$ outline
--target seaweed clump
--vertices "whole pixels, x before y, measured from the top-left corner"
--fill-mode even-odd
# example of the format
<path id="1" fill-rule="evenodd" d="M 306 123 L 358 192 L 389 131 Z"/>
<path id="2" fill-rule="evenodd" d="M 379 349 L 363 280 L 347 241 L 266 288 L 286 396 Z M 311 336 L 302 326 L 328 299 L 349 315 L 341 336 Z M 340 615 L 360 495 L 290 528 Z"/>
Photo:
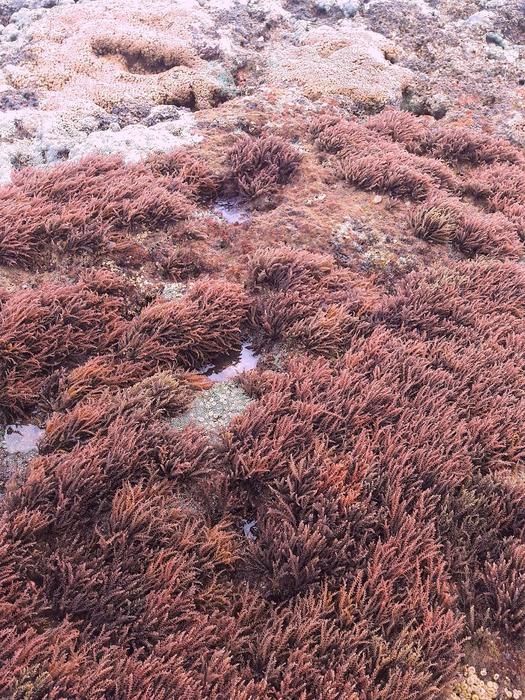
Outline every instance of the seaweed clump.
<path id="1" fill-rule="evenodd" d="M 0 260 L 2 264 L 35 267 L 53 252 L 58 254 L 105 253 L 122 262 L 135 257 L 147 259 L 148 252 L 134 240 L 133 233 L 148 227 L 167 227 L 188 217 L 192 210 L 190 178 L 186 170 L 177 172 L 172 176 L 159 176 L 155 168 L 160 167 L 158 163 L 126 165 L 120 157 L 92 156 L 81 161 L 63 164 L 48 170 L 28 169 L 15 174 L 11 185 L 2 188 L 0 195 Z"/>
<path id="2" fill-rule="evenodd" d="M 50 379 L 59 372 L 79 364 L 91 355 L 102 353 L 111 346 L 120 326 L 145 300 L 128 281 L 107 271 L 98 270 L 91 273 L 85 273 L 77 283 L 66 285 L 49 283 L 35 289 L 22 290 L 9 295 L 0 310 L 0 411 L 4 420 L 19 418 L 44 400 Z"/>
<path id="3" fill-rule="evenodd" d="M 241 331 L 248 304 L 241 288 L 235 284 L 203 279 L 195 284 L 189 293 L 180 300 L 170 301 L 156 300 L 148 304 L 131 283 L 108 272 L 98 271 L 73 285 L 52 285 L 13 294 L 0 310 L 0 321 L 2 353 L 0 406 L 5 420 L 19 417 L 40 406 L 50 406 L 59 392 L 64 403 L 70 404 L 94 390 L 109 386 L 128 386 L 160 370 L 199 367 L 219 356 L 226 355 L 240 345 Z M 134 308 L 129 304 L 138 293 Z"/>
<path id="4" fill-rule="evenodd" d="M 499 213 L 482 213 L 474 206 L 457 198 L 436 195 L 413 209 L 409 215 L 409 224 L 415 235 L 428 241 L 443 243 L 449 242 L 455 244 L 467 257 L 479 254 L 495 257 L 520 258 L 523 254 L 523 247 L 516 230 L 505 216 Z"/>
<path id="5" fill-rule="evenodd" d="M 238 194 L 248 199 L 254 199 L 273 194 L 279 186 L 287 182 L 298 167 L 301 158 L 299 151 L 282 139 L 276 136 L 263 136 L 256 138 L 245 135 L 239 139 L 230 150 L 228 155 L 231 183 Z"/>
<path id="6" fill-rule="evenodd" d="M 367 304 L 366 296 L 353 297 L 328 258 L 287 248 L 259 253 L 250 264 L 246 291 L 261 314 L 266 300 L 296 293 L 313 299 L 309 324 L 301 325 L 285 305 L 279 328 L 282 341 L 303 339 L 307 351 L 288 358 L 279 369 L 255 370 L 240 380 L 254 401 L 231 423 L 218 445 L 195 427 L 169 428 L 165 418 L 182 412 L 199 386 L 185 368 L 236 343 L 247 301 L 239 304 L 237 326 L 229 332 L 224 325 L 240 289 L 200 282 L 190 298 L 176 302 L 155 302 L 121 324 L 105 362 L 118 374 L 120 361 L 132 370 L 123 387 L 100 387 L 52 417 L 26 482 L 9 491 L 4 502 L 1 543 L 2 599 L 10 624 L 2 628 L 0 689 L 14 696 L 28 686 L 38 687 L 43 697 L 69 693 L 74 697 L 172 697 L 305 698 L 368 697 L 437 698 L 456 675 L 465 638 L 481 626 L 502 638 L 525 641 L 525 612 L 521 580 L 525 527 L 525 488 L 512 475 L 524 465 L 523 442 L 515 439 L 523 428 L 525 276 L 515 263 L 470 261 L 411 273 L 391 295 Z M 323 344 L 312 343 L 312 323 L 320 323 L 314 306 L 325 296 Z M 351 313 L 357 320 L 343 335 L 339 312 Z M 256 534 L 246 539 L 240 523 L 256 521 Z M 275 335 L 271 325 L 260 332 Z"/>
<path id="7" fill-rule="evenodd" d="M 518 258 L 522 256 L 525 220 L 524 190 L 525 174 L 525 160 L 521 151 L 503 140 L 456 126 L 442 126 L 394 109 L 389 109 L 360 122 L 334 117 L 321 117 L 310 128 L 317 148 L 328 157 L 336 174 L 343 180 L 358 188 L 388 194 L 395 198 L 401 198 L 411 203 L 408 220 L 409 226 L 418 237 L 433 243 L 453 243 L 467 256 L 483 255 L 500 258 Z"/>

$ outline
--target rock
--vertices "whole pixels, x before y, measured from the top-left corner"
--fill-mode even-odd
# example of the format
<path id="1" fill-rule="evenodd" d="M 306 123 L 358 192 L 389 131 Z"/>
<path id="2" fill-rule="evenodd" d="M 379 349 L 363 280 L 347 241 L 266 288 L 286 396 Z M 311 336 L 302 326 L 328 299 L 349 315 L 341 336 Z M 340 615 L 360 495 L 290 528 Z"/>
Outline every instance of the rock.
<path id="1" fill-rule="evenodd" d="M 424 115 L 430 115 L 437 119 L 443 118 L 447 113 L 451 105 L 450 99 L 443 93 L 429 93 L 423 83 L 417 91 L 407 90 L 403 98 L 402 107 L 407 111 L 409 111 L 419 116 Z"/>
<path id="2" fill-rule="evenodd" d="M 344 17 L 351 18 L 357 13 L 360 7 L 360 3 L 359 0 L 314 0 L 314 7 L 318 10 L 326 13 L 337 12 L 341 13 Z"/>
<path id="3" fill-rule="evenodd" d="M 487 10 L 482 10 L 475 13 L 468 17 L 465 21 L 465 25 L 468 27 L 487 29 L 493 26 L 495 17 L 494 13 Z"/>
<path id="4" fill-rule="evenodd" d="M 450 99 L 444 93 L 433 93 L 428 98 L 426 102 L 428 113 L 436 119 L 440 119 L 445 116 L 451 105 Z"/>
<path id="5" fill-rule="evenodd" d="M 278 0 L 248 0 L 247 5 L 248 13 L 255 19 L 259 21 L 263 21 L 269 24 L 278 24 L 283 21 L 289 21 L 292 17 L 291 13 L 286 10 Z"/>
<path id="6" fill-rule="evenodd" d="M 11 22 L 16 25 L 17 29 L 21 29 L 29 25 L 35 20 L 40 18 L 43 14 L 41 10 L 31 10 L 26 8 L 22 8 L 11 16 Z"/>
<path id="7" fill-rule="evenodd" d="M 363 13 L 366 17 L 369 28 L 384 34 L 391 38 L 402 39 L 411 45 L 425 30 L 431 32 L 431 28 L 436 26 L 437 11 L 424 0 L 398 0 L 394 3 L 390 0 L 371 0 L 363 5 Z"/>
<path id="8" fill-rule="evenodd" d="M 218 432 L 222 429 L 227 427 L 233 418 L 244 410 L 253 401 L 236 382 L 225 381 L 214 385 L 211 389 L 201 392 L 194 401 L 186 412 L 171 421 L 173 427 L 182 428 L 191 423 L 203 429 L 211 436 L 217 437 Z"/>
<path id="9" fill-rule="evenodd" d="M 19 36 L 19 32 L 17 26 L 13 23 L 12 23 L 5 26 L 2 32 L 4 38 L 10 41 L 15 41 Z"/>
<path id="10" fill-rule="evenodd" d="M 333 96 L 343 96 L 357 106 L 367 109 L 375 109 L 390 104 L 399 104 L 412 79 L 412 72 L 395 64 L 399 54 L 395 45 L 380 34 L 353 27 L 347 20 L 342 20 L 345 24 L 336 30 L 330 27 L 324 26 L 305 34 L 300 45 L 278 48 L 271 52 L 267 74 L 269 81 L 276 83 L 295 84 L 307 98 L 318 100 Z"/>
<path id="11" fill-rule="evenodd" d="M 339 3 L 341 11 L 342 11 L 344 16 L 350 18 L 356 15 L 360 8 L 360 2 L 357 0 L 347 0 L 347 1 Z"/>
<path id="12" fill-rule="evenodd" d="M 150 127 L 141 124 L 129 125 L 119 130 L 101 130 L 92 132 L 80 143 L 74 144 L 69 152 L 70 158 L 75 159 L 82 158 L 92 153 L 107 154 L 122 154 L 127 162 L 137 162 L 145 158 L 152 153 L 168 152 L 184 145 L 198 142 L 202 137 L 191 132 L 194 121 L 192 114 L 186 114 L 184 118 L 174 121 L 161 122 Z"/>
<path id="13" fill-rule="evenodd" d="M 172 105 L 163 105 L 161 106 L 154 106 L 148 115 L 142 122 L 147 126 L 153 126 L 160 122 L 179 119 L 181 112 L 179 108 Z"/>
<path id="14" fill-rule="evenodd" d="M 173 3 L 166 0 L 151 0 L 146 5 L 138 0 L 132 0 L 124 5 L 117 0 L 93 0 L 79 5 L 54 7 L 31 26 L 31 52 L 10 74 L 11 84 L 20 89 L 31 88 L 42 92 L 41 102 L 57 110 L 63 101 L 82 103 L 89 101 L 105 109 L 128 102 L 144 103 L 150 106 L 157 104 L 179 104 L 198 109 L 215 104 L 236 94 L 232 74 L 219 61 L 203 58 L 207 47 L 216 53 L 216 39 L 212 32 L 213 20 L 195 0 L 179 0 Z"/>
<path id="15" fill-rule="evenodd" d="M 187 288 L 187 284 L 180 282 L 171 282 L 165 284 L 161 294 L 161 297 L 166 300 L 172 301 L 173 300 L 182 298 Z"/>
<path id="16" fill-rule="evenodd" d="M 506 43 L 501 35 L 494 32 L 488 32 L 485 37 L 487 44 L 493 44 L 502 48 L 506 48 Z"/>
<path id="17" fill-rule="evenodd" d="M 9 89 L 8 85 L 6 91 L 1 89 L 5 86 L 1 85 L 0 88 L 0 112 L 7 112 L 13 110 L 18 110 L 27 107 L 37 107 L 38 102 L 35 94 L 29 91 L 20 93 Z"/>
<path id="18" fill-rule="evenodd" d="M 105 154 L 122 154 L 128 162 L 138 162 L 152 153 L 164 152 L 200 141 L 202 137 L 194 131 L 195 119 L 192 113 L 184 110 L 176 112 L 179 118 L 156 123 L 149 127 L 143 124 L 128 125 L 121 129 L 115 117 L 111 118 L 105 111 L 95 105 L 87 104 L 77 109 L 66 109 L 61 112 L 24 108 L 0 113 L 0 141 L 3 145 L 0 172 L 1 183 L 9 182 L 12 165 L 40 165 L 60 161 L 66 158 L 77 159 L 94 153 Z M 25 133 L 25 139 L 20 138 L 21 133 Z"/>

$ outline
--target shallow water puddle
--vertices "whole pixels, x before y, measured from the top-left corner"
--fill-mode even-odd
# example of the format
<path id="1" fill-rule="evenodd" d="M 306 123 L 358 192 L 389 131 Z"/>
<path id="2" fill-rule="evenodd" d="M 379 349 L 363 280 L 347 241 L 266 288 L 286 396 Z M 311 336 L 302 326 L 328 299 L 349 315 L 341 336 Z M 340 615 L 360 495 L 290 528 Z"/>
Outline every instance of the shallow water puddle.
<path id="1" fill-rule="evenodd" d="M 257 530 L 256 519 L 251 521 L 245 521 L 243 524 L 243 532 L 246 538 L 251 541 L 256 541 L 257 537 Z"/>
<path id="2" fill-rule="evenodd" d="M 229 223 L 234 224 L 248 222 L 251 218 L 251 214 L 242 204 L 241 200 L 231 199 L 220 199 L 214 204 L 213 209 L 214 213 L 218 214 Z"/>
<path id="3" fill-rule="evenodd" d="M 8 454 L 25 453 L 36 450 L 40 439 L 44 430 L 33 424 L 12 424 L 6 426 L 3 442 L 3 447 Z"/>
<path id="4" fill-rule="evenodd" d="M 241 372 L 253 369 L 256 367 L 259 357 L 254 352 L 250 345 L 246 343 L 242 345 L 240 352 L 223 359 L 214 364 L 209 366 L 204 369 L 204 374 L 211 380 L 217 382 L 225 381 L 234 377 Z"/>

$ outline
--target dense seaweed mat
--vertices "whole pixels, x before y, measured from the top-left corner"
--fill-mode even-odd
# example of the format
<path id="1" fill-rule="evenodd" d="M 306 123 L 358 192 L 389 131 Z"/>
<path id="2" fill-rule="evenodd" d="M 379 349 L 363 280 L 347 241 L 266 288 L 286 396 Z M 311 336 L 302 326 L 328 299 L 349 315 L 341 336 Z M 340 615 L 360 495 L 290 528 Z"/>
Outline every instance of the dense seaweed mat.
<path id="1" fill-rule="evenodd" d="M 240 281 L 226 280 L 220 269 L 191 283 L 178 300 L 151 298 L 124 275 L 99 269 L 29 289 L 2 293 L 0 311 L 2 381 L 0 406 L 6 420 L 19 420 L 35 409 L 49 414 L 39 456 L 31 461 L 26 478 L 11 484 L 2 502 L 0 545 L 0 696 L 5 698 L 166 699 L 429 700 L 445 696 L 462 662 L 466 644 L 523 647 L 525 640 L 525 433 L 525 269 L 520 261 L 497 259 L 520 246 L 522 155 L 506 143 L 494 157 L 495 140 L 473 139 L 466 154 L 464 138 L 416 129 L 419 120 L 386 112 L 364 123 L 323 119 L 314 128 L 315 145 L 335 161 L 328 166 L 356 180 L 355 138 L 381 138 L 406 152 L 407 166 L 430 188 L 425 194 L 415 179 L 408 189 L 416 213 L 448 183 L 456 207 L 474 207 L 480 220 L 494 212 L 514 221 L 505 242 L 466 260 L 444 260 L 402 276 L 391 289 L 371 288 L 362 273 L 338 266 L 332 257 L 289 247 L 261 248 L 242 261 Z M 296 173 L 299 158 L 280 139 L 248 145 L 247 136 L 230 153 L 231 172 L 223 186 L 201 164 L 181 167 L 180 156 L 145 166 L 157 178 L 174 177 L 189 207 L 225 186 L 248 198 L 278 190 Z M 170 424 L 209 383 L 198 369 L 237 348 L 247 334 L 267 360 L 238 381 L 253 400 L 216 442 L 195 426 L 175 429 Z M 361 175 L 362 187 L 396 188 Z M 241 524 L 256 521 L 255 535 L 247 537 Z M 468 171 L 455 167 L 460 159 L 469 160 Z M 479 168 L 485 179 L 474 178 L 471 168 Z"/>
<path id="2" fill-rule="evenodd" d="M 409 217 L 411 227 L 416 235 L 429 241 L 455 244 L 464 254 L 519 258 L 523 253 L 525 193 L 524 157 L 520 150 L 502 140 L 461 127 L 429 125 L 410 114 L 391 110 L 386 111 L 360 122 L 330 116 L 321 118 L 311 129 L 320 151 L 332 155 L 338 176 L 349 183 L 368 190 L 386 193 L 413 201 Z"/>

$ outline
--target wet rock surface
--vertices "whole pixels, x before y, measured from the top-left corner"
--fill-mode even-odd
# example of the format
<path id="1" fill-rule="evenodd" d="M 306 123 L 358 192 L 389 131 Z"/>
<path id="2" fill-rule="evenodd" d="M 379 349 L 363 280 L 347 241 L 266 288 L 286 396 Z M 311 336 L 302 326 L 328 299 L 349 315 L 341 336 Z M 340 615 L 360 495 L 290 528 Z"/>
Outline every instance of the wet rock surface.
<path id="1" fill-rule="evenodd" d="M 248 343 L 243 344 L 239 353 L 235 353 L 232 357 L 226 358 L 206 368 L 204 373 L 211 381 L 220 382 L 233 378 L 242 372 L 254 369 L 257 365 L 258 360 L 258 356 Z"/>
<path id="2" fill-rule="evenodd" d="M 44 431 L 37 426 L 30 424 L 13 424 L 5 427 L 4 432 L 3 447 L 7 454 L 26 454 L 38 450 L 38 442 Z"/>
<path id="3" fill-rule="evenodd" d="M 238 224 L 248 222 L 251 217 L 249 210 L 247 210 L 243 202 L 238 199 L 219 199 L 214 205 L 213 212 L 225 220 L 228 224 Z"/>
<path id="4" fill-rule="evenodd" d="M 412 83 L 412 72 L 405 68 L 395 65 L 399 57 L 395 44 L 377 33 L 355 28 L 351 23 L 346 22 L 336 28 L 321 26 L 305 34 L 297 47 L 284 46 L 269 57 L 269 83 L 276 84 L 284 83 L 297 88 L 302 95 L 315 100 L 339 96 L 344 96 L 355 109 L 374 110 L 389 104 L 399 104 L 403 94 Z"/>

